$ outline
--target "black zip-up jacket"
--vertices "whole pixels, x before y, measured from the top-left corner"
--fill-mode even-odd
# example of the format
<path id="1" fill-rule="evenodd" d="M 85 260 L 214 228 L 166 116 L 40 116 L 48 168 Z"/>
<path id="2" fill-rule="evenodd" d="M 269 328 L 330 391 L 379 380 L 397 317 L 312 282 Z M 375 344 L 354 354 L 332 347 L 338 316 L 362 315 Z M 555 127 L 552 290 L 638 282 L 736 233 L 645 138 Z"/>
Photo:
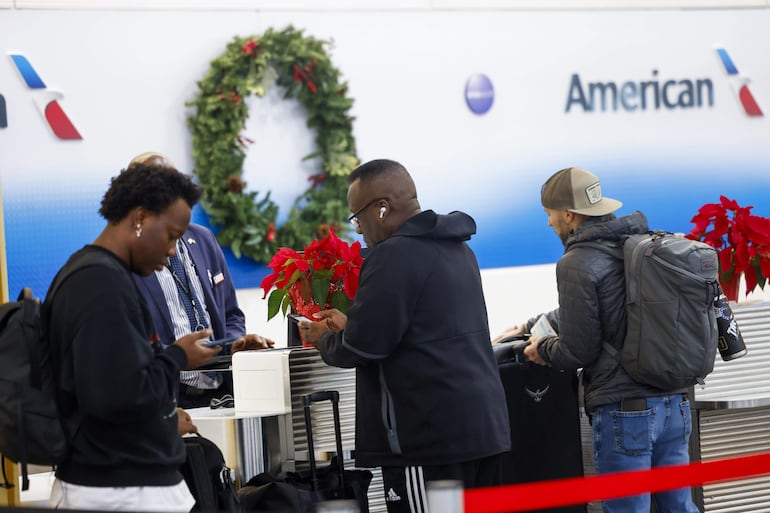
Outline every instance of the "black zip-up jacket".
<path id="1" fill-rule="evenodd" d="M 154 349 L 151 340 L 156 337 L 148 307 L 137 289 L 127 265 L 111 252 L 96 246 L 87 246 L 71 256 L 70 261 L 90 252 L 103 252 L 108 263 L 104 265 L 94 265 L 75 271 L 61 286 L 51 302 L 44 305 L 55 373 L 59 380 L 61 413 L 67 427 L 75 428 L 68 457 L 57 469 L 56 476 L 66 482 L 86 486 L 173 486 L 183 480 L 178 468 L 187 456 L 177 429 L 176 405 L 173 393 L 179 370 L 186 365 L 186 355 L 180 347 L 172 346 L 160 354 Z"/>
<path id="2" fill-rule="evenodd" d="M 475 231 L 475 222 L 466 214 L 457 211 L 444 216 L 426 210 L 410 218 L 389 238 L 375 245 L 362 266 L 358 292 L 349 310 L 345 331 L 323 335 L 320 346 L 322 357 L 329 364 L 342 367 L 356 367 L 356 464 L 364 467 L 381 466 L 435 465 L 469 461 L 505 452 L 511 447 L 506 402 L 490 340 L 487 315 L 477 260 L 466 242 Z"/>

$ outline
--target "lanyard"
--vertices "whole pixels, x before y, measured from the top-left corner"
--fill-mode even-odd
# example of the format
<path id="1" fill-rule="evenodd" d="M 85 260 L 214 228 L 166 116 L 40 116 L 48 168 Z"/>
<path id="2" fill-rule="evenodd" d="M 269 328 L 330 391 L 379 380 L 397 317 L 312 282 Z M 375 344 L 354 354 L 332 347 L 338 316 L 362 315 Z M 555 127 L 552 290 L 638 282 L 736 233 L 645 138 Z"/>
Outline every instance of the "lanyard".
<path id="1" fill-rule="evenodd" d="M 195 319 L 196 326 L 194 326 L 194 331 L 199 331 L 207 327 L 201 319 L 196 299 L 187 270 L 186 266 L 182 258 L 177 256 L 184 278 L 184 282 L 182 279 L 175 271 L 169 259 L 167 259 L 166 265 L 170 272 L 180 291 L 187 296 L 192 306 L 193 312 Z M 184 246 L 179 242 L 177 246 L 177 251 L 180 255 L 185 253 Z"/>

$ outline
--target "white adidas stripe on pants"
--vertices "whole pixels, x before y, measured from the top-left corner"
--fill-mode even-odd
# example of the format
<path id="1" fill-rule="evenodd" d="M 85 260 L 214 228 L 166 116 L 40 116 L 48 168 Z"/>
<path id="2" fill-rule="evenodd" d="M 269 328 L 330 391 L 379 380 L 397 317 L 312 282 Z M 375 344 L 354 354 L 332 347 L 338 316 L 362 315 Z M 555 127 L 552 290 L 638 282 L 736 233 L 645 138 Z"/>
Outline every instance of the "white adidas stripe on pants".
<path id="1" fill-rule="evenodd" d="M 408 500 L 411 513 L 427 513 L 427 498 L 422 466 L 405 467 L 405 480 Z"/>

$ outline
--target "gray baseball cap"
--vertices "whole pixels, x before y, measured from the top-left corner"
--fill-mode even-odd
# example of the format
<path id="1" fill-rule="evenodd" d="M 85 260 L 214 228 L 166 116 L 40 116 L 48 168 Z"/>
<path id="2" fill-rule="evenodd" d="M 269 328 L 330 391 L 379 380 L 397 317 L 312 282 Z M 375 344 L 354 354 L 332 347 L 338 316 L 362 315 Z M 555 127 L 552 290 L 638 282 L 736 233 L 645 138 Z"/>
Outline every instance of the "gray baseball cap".
<path id="1" fill-rule="evenodd" d="M 566 210 L 589 216 L 602 216 L 613 212 L 623 205 L 620 201 L 602 196 L 601 184 L 598 177 L 586 170 L 575 167 L 571 167 L 560 170 L 550 177 L 543 185 L 541 191 L 541 202 L 543 207 L 554 210 Z"/>

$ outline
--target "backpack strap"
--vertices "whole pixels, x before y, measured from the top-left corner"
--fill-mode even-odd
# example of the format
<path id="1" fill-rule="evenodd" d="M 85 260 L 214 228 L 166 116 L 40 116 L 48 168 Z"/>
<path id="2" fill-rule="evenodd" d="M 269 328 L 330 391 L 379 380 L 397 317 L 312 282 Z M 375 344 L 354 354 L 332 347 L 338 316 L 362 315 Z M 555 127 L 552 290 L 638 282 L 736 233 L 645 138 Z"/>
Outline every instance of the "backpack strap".
<path id="1" fill-rule="evenodd" d="M 89 251 L 83 255 L 70 260 L 64 266 L 55 277 L 46 295 L 43 306 L 50 305 L 56 293 L 63 284 L 73 275 L 77 272 L 85 268 L 99 265 L 117 269 L 126 270 L 114 258 L 100 251 Z M 49 340 L 45 333 L 48 331 L 48 316 L 47 308 L 40 308 L 39 312 L 43 334 L 42 338 L 45 344 L 49 344 Z M 30 370 L 33 384 L 36 377 L 38 384 L 40 380 L 40 369 L 35 359 L 31 359 L 32 365 Z M 55 366 L 51 366 L 58 384 L 58 376 L 55 372 Z M 29 290 L 29 295 L 31 299 L 31 290 L 25 289 L 22 294 Z M 26 321 L 24 326 L 31 326 Z M 49 354 L 53 354 L 51 350 L 49 345 Z M 25 311 L 30 310 L 34 309 L 25 309 Z"/>
<path id="2" fill-rule="evenodd" d="M 88 252 L 68 261 L 55 277 L 46 295 L 43 305 L 50 306 L 56 293 L 67 280 L 77 272 L 88 267 L 99 266 L 108 267 L 126 272 L 125 268 L 111 256 L 100 250 Z M 48 346 L 49 358 L 53 358 L 54 353 L 50 345 L 50 341 L 47 335 L 49 318 L 47 308 L 41 308 L 40 311 L 43 334 L 42 340 Z M 73 422 L 63 426 L 69 443 L 74 439 L 82 421 L 82 417 L 79 414 Z M 61 411 L 58 392 L 59 376 L 56 365 L 49 365 L 54 378 L 55 387 L 57 391 L 56 398 L 57 409 Z M 32 365 L 31 373 L 40 375 L 40 370 L 37 365 Z"/>
<path id="3" fill-rule="evenodd" d="M 31 341 L 39 339 L 39 320 L 40 312 L 38 299 L 33 297 L 32 288 L 26 287 L 20 291 L 17 301 L 21 302 L 21 327 L 24 333 L 25 340 Z M 41 371 L 37 356 L 34 352 L 33 348 L 27 345 L 30 365 L 30 381 L 33 386 L 40 387 L 42 378 Z"/>
<path id="4" fill-rule="evenodd" d="M 89 251 L 67 262 L 56 276 L 46 296 L 45 301 L 49 302 L 64 282 L 76 272 L 85 268 L 99 265 L 119 270 L 126 271 L 124 267 L 112 257 L 100 250 Z"/>
<path id="5" fill-rule="evenodd" d="M 594 240 L 574 243 L 571 247 L 589 247 L 600 251 L 624 263 L 623 246 L 625 239 L 623 239 L 620 245 L 606 244 L 601 243 Z M 620 364 L 620 350 L 607 342 L 602 342 L 603 350 L 607 352 L 607 353 Z"/>
<path id="6" fill-rule="evenodd" d="M 586 241 L 573 243 L 570 247 L 589 247 L 600 251 L 622 261 L 624 259 L 622 251 L 623 247 L 623 241 L 618 245 L 608 243 L 608 244 L 598 242 L 595 240 L 590 241 Z"/>

